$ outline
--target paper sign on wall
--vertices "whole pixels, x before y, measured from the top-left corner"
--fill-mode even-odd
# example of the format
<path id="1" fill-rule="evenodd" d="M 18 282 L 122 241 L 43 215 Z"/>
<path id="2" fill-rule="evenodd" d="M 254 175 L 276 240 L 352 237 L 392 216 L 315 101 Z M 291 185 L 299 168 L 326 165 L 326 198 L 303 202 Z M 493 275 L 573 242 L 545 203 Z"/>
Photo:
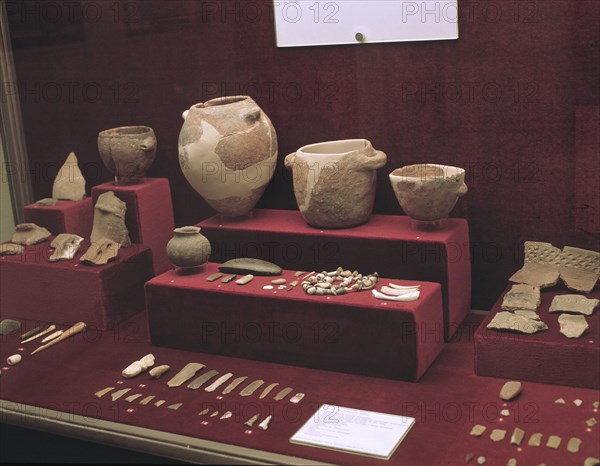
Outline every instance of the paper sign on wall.
<path id="1" fill-rule="evenodd" d="M 277 43 L 279 47 L 305 46 L 407 41 L 439 40 L 458 39 L 458 11 L 457 0 L 343 0 L 327 1 L 305 0 L 274 0 L 274 9 Z"/>

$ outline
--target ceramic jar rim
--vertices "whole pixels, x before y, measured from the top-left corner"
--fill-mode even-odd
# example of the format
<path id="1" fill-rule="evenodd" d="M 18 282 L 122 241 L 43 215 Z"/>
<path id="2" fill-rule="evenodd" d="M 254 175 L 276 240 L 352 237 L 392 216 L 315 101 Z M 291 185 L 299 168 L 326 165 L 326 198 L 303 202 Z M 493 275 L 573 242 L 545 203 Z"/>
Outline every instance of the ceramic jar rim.
<path id="1" fill-rule="evenodd" d="M 370 141 L 366 139 L 344 139 L 342 140 L 337 140 L 315 143 L 306 145 L 297 150 L 297 153 L 313 154 L 318 155 L 346 155 L 356 151 L 372 147 Z M 352 146 L 347 150 L 333 149 L 337 146 L 342 146 L 347 145 Z M 326 149 L 324 150 L 318 150 L 320 149 Z"/>
<path id="2" fill-rule="evenodd" d="M 145 135 L 154 134 L 152 127 L 141 125 L 133 125 L 131 126 L 123 126 L 104 130 L 99 133 L 99 137 L 124 137 L 141 136 Z"/>
<path id="3" fill-rule="evenodd" d="M 200 227 L 192 226 L 183 226 L 185 227 L 180 227 L 173 230 L 175 234 L 196 234 L 200 233 L 201 229 Z"/>
<path id="4" fill-rule="evenodd" d="M 192 106 L 192 108 L 199 109 L 210 107 L 215 107 L 227 105 L 231 105 L 237 103 L 243 102 L 252 101 L 251 97 L 246 95 L 237 95 L 233 96 L 224 96 L 211 99 L 205 102 L 201 102 L 196 104 Z"/>
<path id="5" fill-rule="evenodd" d="M 459 178 L 464 176 L 465 172 L 463 168 L 439 164 L 423 163 L 421 164 L 414 164 L 401 167 L 393 170 L 388 176 L 392 179 L 402 179 L 406 180 L 417 179 L 438 179 Z M 440 170 L 440 172 L 433 174 L 424 174 L 415 170 L 419 167 L 435 168 Z M 416 172 L 405 174 L 402 172 L 408 169 L 414 169 Z"/>

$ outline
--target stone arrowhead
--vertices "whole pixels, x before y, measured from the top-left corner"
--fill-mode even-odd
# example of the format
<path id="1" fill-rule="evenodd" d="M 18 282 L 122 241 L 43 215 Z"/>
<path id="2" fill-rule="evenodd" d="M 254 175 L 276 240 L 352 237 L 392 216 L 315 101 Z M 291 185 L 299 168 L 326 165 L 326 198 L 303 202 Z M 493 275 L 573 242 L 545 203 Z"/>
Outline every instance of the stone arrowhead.
<path id="1" fill-rule="evenodd" d="M 52 193 L 52 198 L 57 199 L 78 201 L 85 198 L 85 180 L 82 173 L 79 168 L 77 158 L 74 152 L 71 152 L 60 169 L 54 181 Z"/>

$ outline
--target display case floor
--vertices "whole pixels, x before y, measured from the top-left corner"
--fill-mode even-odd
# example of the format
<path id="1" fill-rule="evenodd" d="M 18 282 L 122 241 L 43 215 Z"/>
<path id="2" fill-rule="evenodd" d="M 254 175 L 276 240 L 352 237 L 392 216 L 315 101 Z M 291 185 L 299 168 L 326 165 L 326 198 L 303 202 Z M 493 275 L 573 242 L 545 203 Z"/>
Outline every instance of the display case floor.
<path id="1" fill-rule="evenodd" d="M 26 321 L 16 334 L 2 337 L 1 360 L 25 347 L 23 362 L 2 370 L 0 389 L 0 410 L 3 421 L 138 450 L 193 462 L 263 463 L 304 464 L 317 461 L 349 465 L 461 465 L 468 454 L 486 457 L 486 464 L 505 465 L 509 458 L 516 458 L 519 465 L 539 464 L 566 465 L 583 464 L 585 457 L 600 457 L 599 425 L 588 429 L 586 420 L 599 417 L 591 404 L 599 398 L 597 390 L 525 382 L 521 395 L 512 402 L 504 402 L 497 397 L 504 380 L 476 376 L 473 372 L 473 332 L 482 320 L 480 316 L 470 315 L 419 383 L 404 382 L 155 347 L 148 343 L 146 316 L 138 315 L 111 331 L 83 333 L 33 357 L 27 356 L 31 344 L 20 345 L 18 336 L 38 323 Z M 315 412 L 324 403 L 413 417 L 417 422 L 389 461 L 292 444 L 288 440 Z M 246 399 L 234 392 L 219 399 L 220 394 L 189 390 L 184 386 L 169 389 L 166 382 L 188 362 L 201 362 L 211 369 L 265 380 L 265 384 L 275 382 L 307 395 L 297 406 L 288 401 L 258 400 L 258 392 Z M 155 354 L 157 364 L 170 364 L 172 371 L 155 381 L 146 372 L 135 379 L 122 379 L 121 372 L 127 365 L 148 353 Z M 166 400 L 162 407 L 125 402 L 124 397 L 113 403 L 109 395 L 97 399 L 94 393 L 108 386 L 131 389 L 130 394 L 139 393 Z M 274 418 L 268 431 L 243 426 L 245 419 L 258 410 L 262 416 L 272 413 Z M 204 407 L 233 411 L 234 416 L 226 420 L 197 416 Z M 525 430 L 525 438 L 521 446 L 510 445 L 510 436 L 515 426 Z M 566 445 L 571 436 L 583 440 L 578 454 L 567 452 Z M 507 437 L 498 443 L 489 438 L 491 429 L 507 429 Z M 468 435 L 475 423 L 487 426 L 487 432 L 479 438 Z M 550 435 L 559 435 L 563 440 L 558 450 L 545 446 Z M 527 442 L 532 433 L 543 433 L 541 447 L 528 446 Z M 172 403 L 184 403 L 178 410 L 166 409 Z M 565 405 L 554 404 L 559 396 L 567 400 Z M 500 415 L 501 409 L 509 409 L 509 415 Z M 572 401 L 577 399 L 583 403 L 578 408 Z"/>

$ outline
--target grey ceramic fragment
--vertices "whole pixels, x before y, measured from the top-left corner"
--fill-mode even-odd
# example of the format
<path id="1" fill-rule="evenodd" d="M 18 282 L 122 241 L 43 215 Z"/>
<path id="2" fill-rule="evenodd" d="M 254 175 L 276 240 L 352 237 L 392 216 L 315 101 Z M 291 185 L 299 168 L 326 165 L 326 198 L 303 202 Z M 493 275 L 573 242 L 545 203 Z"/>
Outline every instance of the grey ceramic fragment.
<path id="1" fill-rule="evenodd" d="M 556 435 L 550 435 L 547 441 L 546 446 L 550 448 L 557 449 L 558 449 L 562 441 L 561 437 Z"/>
<path id="2" fill-rule="evenodd" d="M 519 270 L 509 278 L 509 281 L 515 283 L 526 284 L 542 288 L 546 288 L 551 287 L 557 284 L 559 279 L 559 265 L 543 263 L 528 262 Z"/>
<path id="3" fill-rule="evenodd" d="M 522 384 L 517 381 L 507 381 L 500 390 L 499 397 L 503 400 L 507 401 L 511 400 L 521 393 L 522 389 Z"/>
<path id="4" fill-rule="evenodd" d="M 560 332 L 564 335 L 569 338 L 578 338 L 582 336 L 585 331 L 590 327 L 586 320 L 585 316 L 581 315 L 560 314 L 558 320 L 560 327 Z"/>
<path id="5" fill-rule="evenodd" d="M 42 206 L 53 206 L 58 204 L 58 199 L 50 198 L 44 198 L 37 201 L 36 202 L 37 205 Z"/>
<path id="6" fill-rule="evenodd" d="M 250 274 L 262 276 L 279 275 L 282 273 L 282 269 L 277 265 L 263 260 L 252 258 L 237 258 L 224 262 L 219 268 L 220 271 L 225 273 Z"/>
<path id="7" fill-rule="evenodd" d="M 10 243 L 2 243 L 0 246 L 0 256 L 7 255 L 11 255 L 22 254 L 24 251 L 24 247 L 18 244 L 8 242 Z"/>
<path id="8" fill-rule="evenodd" d="M 524 430 L 520 429 L 521 428 L 516 427 L 513 432 L 511 436 L 510 443 L 511 445 L 515 445 L 520 446 L 525 434 Z"/>
<path id="9" fill-rule="evenodd" d="M 107 191 L 98 197 L 94 210 L 93 229 L 91 235 L 91 242 L 95 243 L 107 238 L 125 247 L 131 246 L 131 242 L 127 228 L 125 224 L 125 216 L 127 208 L 126 203 L 121 200 L 111 191 Z"/>
<path id="10" fill-rule="evenodd" d="M 541 445 L 542 435 L 544 434 L 540 433 L 535 433 L 533 434 L 532 434 L 528 442 L 528 446 L 539 446 Z"/>
<path id="11" fill-rule="evenodd" d="M 121 245 L 119 243 L 107 238 L 103 238 L 96 242 L 92 243 L 85 253 L 80 258 L 80 262 L 91 265 L 105 265 L 111 260 L 117 257 Z"/>
<path id="12" fill-rule="evenodd" d="M 567 445 L 567 450 L 571 453 L 578 453 L 582 442 L 581 439 L 575 437 L 571 437 Z"/>
<path id="13" fill-rule="evenodd" d="M 493 429 L 490 435 L 490 439 L 495 442 L 498 442 L 503 441 L 506 435 L 506 430 L 500 429 Z"/>
<path id="14" fill-rule="evenodd" d="M 77 158 L 74 152 L 71 152 L 57 174 L 53 183 L 52 198 L 59 199 L 77 201 L 85 198 L 85 180 L 79 168 Z"/>
<path id="15" fill-rule="evenodd" d="M 480 437 L 486 430 L 487 429 L 486 426 L 481 425 L 477 424 L 478 425 L 473 426 L 469 435 L 476 437 Z"/>
<path id="16" fill-rule="evenodd" d="M 10 319 L 5 319 L 0 322 L 0 335 L 7 335 L 12 333 L 19 329 L 20 329 L 21 325 L 20 321 L 18 321 Z"/>
<path id="17" fill-rule="evenodd" d="M 79 249 L 80 244 L 83 240 L 83 238 L 74 234 L 62 233 L 57 235 L 51 243 L 51 247 L 55 249 L 49 260 L 50 262 L 54 262 L 62 260 L 72 260 Z"/>
<path id="18" fill-rule="evenodd" d="M 598 299 L 589 299 L 581 295 L 573 294 L 568 294 L 564 295 L 558 295 L 554 297 L 548 312 L 566 312 L 580 314 L 588 316 L 591 315 L 600 302 Z"/>
<path id="19" fill-rule="evenodd" d="M 528 334 L 531 334 L 548 329 L 547 325 L 539 319 L 533 319 L 509 312 L 503 311 L 505 312 L 498 312 L 485 328 L 496 330 L 505 330 Z"/>
<path id="20" fill-rule="evenodd" d="M 536 311 L 541 302 L 540 291 L 539 287 L 523 284 L 517 284 L 512 286 L 512 287 L 505 295 L 501 306 L 502 310 L 507 310 L 511 311 L 520 309 Z"/>
<path id="21" fill-rule="evenodd" d="M 38 226 L 34 223 L 22 223 L 15 226 L 15 231 L 11 239 L 11 242 L 25 246 L 36 244 L 44 241 L 52 235 L 46 228 Z"/>

